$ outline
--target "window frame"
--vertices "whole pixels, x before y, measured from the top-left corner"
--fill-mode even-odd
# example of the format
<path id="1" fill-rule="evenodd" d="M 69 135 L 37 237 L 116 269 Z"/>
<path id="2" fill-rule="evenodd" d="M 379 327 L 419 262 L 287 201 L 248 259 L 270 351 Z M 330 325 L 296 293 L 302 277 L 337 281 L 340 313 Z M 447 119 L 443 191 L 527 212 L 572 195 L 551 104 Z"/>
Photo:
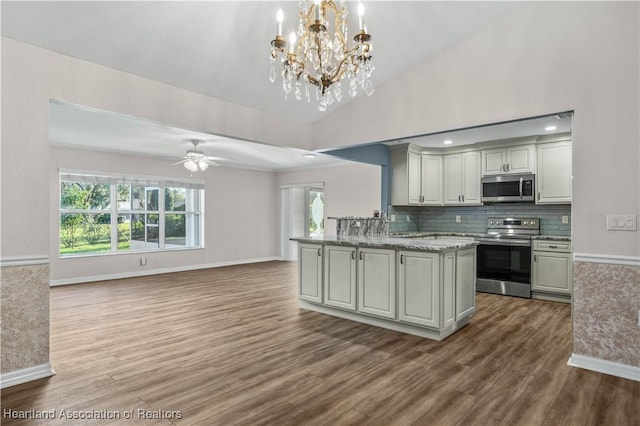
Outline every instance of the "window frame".
<path id="1" fill-rule="evenodd" d="M 188 250 L 200 250 L 205 248 L 204 236 L 205 224 L 204 200 L 205 194 L 205 186 L 204 181 L 200 180 L 111 173 L 105 172 L 58 169 L 58 257 L 64 259 L 86 257 L 164 252 Z M 63 214 L 110 214 L 110 250 L 97 252 L 61 253 L 61 219 Z M 147 229 L 147 217 L 151 214 L 158 214 L 158 247 L 147 247 L 136 249 L 118 250 L 119 237 L 118 220 L 120 216 L 128 215 L 130 222 L 134 214 L 141 214 L 145 216 L 145 244 Z M 66 209 L 62 207 L 62 182 L 98 183 L 110 185 L 110 209 Z M 168 248 L 165 241 L 166 231 L 165 216 L 168 214 L 178 214 L 191 215 L 197 219 L 196 228 L 192 237 L 198 243 L 193 245 L 185 246 L 172 245 Z M 187 210 L 185 201 L 185 211 L 165 211 L 165 204 L 166 188 L 176 188 L 196 191 L 193 195 L 194 210 Z M 143 210 L 135 210 L 131 208 L 131 198 L 127 209 L 118 206 L 118 185 L 129 185 L 129 192 L 134 185 L 144 186 L 145 200 Z M 152 188 L 158 190 L 158 210 L 148 210 L 147 198 L 147 191 Z M 189 239 L 187 230 L 185 230 L 185 242 Z"/>

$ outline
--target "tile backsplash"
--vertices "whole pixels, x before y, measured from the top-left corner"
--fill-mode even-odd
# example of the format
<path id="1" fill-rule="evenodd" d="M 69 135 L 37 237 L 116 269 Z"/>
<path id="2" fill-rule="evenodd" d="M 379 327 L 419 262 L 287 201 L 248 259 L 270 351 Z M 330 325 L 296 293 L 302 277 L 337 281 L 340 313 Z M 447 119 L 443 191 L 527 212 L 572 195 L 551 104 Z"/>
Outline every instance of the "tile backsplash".
<path id="1" fill-rule="evenodd" d="M 530 203 L 502 203 L 500 204 L 488 204 L 481 206 L 389 206 L 388 214 L 396 217 L 395 221 L 389 223 L 389 232 L 463 232 L 484 233 L 487 229 L 487 219 L 491 217 L 531 217 L 540 219 L 540 231 L 541 235 L 571 236 L 571 205 L 566 204 L 552 205 L 537 205 Z M 563 224 L 562 220 L 563 215 L 569 216 L 569 224 Z M 460 222 L 456 223 L 456 216 L 460 216 Z"/>

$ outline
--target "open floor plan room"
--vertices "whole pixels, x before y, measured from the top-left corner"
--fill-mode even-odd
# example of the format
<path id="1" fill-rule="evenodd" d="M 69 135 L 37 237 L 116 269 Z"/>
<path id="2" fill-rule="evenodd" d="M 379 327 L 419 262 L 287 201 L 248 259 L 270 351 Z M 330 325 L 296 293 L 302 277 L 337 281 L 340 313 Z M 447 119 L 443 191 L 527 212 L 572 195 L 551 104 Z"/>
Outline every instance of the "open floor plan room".
<path id="1" fill-rule="evenodd" d="M 108 418 L 90 424 L 103 424 L 131 412 L 136 424 L 181 425 L 277 424 L 282 425 L 320 424 L 439 425 L 640 425 L 640 383 L 566 365 L 572 350 L 570 304 L 477 294 L 477 314 L 469 325 L 440 342 L 299 309 L 297 297 L 297 264 L 293 262 L 267 262 L 51 288 L 51 361 L 58 375 L 5 389 L 2 393 L 2 410 L 37 413 L 55 411 L 55 419 L 44 421 L 3 418 L 3 425 L 17 425 L 74 423 L 60 414 L 91 412 Z"/>

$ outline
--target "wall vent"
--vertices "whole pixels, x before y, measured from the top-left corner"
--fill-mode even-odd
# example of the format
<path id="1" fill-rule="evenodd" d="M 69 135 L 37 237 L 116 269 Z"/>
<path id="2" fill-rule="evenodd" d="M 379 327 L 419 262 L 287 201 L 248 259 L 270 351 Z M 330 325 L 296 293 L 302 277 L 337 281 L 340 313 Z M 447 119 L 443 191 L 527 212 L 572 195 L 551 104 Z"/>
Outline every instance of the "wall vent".
<path id="1" fill-rule="evenodd" d="M 568 111 L 570 112 L 565 112 L 557 114 L 556 117 L 556 118 L 561 119 L 568 119 L 572 118 L 574 114 L 573 111 Z"/>

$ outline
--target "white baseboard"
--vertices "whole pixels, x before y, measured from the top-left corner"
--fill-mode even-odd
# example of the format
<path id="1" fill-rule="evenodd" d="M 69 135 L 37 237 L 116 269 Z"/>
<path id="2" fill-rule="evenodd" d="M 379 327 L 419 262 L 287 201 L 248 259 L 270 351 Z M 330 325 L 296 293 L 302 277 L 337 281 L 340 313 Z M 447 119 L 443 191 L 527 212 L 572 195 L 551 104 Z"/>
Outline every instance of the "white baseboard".
<path id="1" fill-rule="evenodd" d="M 47 363 L 11 372 L 0 375 L 0 389 L 2 389 L 13 386 L 48 377 L 55 375 L 55 373 L 50 364 L 51 363 Z"/>
<path id="2" fill-rule="evenodd" d="M 173 267 L 152 269 L 148 270 L 124 272 L 118 273 L 97 275 L 60 279 L 50 281 L 50 287 L 57 286 L 109 280 L 119 279 L 178 272 L 238 265 L 244 264 L 283 260 L 279 257 L 265 257 L 258 258 L 239 260 L 202 264 Z"/>
<path id="3" fill-rule="evenodd" d="M 628 256 L 606 255 L 601 254 L 581 253 L 573 253 L 573 261 L 578 262 L 596 263 L 609 264 L 631 266 L 640 266 L 640 257 Z"/>
<path id="4" fill-rule="evenodd" d="M 581 355 L 572 354 L 568 361 L 568 365 L 593 371 L 636 381 L 640 382 L 640 367 L 631 366 L 614 362 L 593 358 Z"/>

